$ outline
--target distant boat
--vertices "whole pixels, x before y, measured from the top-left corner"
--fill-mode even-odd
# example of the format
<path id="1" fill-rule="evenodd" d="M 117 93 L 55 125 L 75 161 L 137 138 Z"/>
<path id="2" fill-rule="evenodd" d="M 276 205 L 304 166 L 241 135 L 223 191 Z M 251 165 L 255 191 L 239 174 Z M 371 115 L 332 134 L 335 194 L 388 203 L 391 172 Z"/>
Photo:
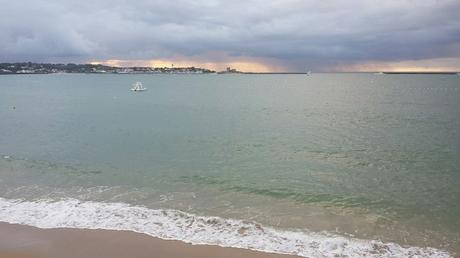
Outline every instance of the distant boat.
<path id="1" fill-rule="evenodd" d="M 309 69 L 306 73 L 307 76 L 310 76 L 311 75 L 311 71 Z"/>
<path id="2" fill-rule="evenodd" d="M 385 73 L 381 72 L 377 72 L 374 74 L 379 75 L 383 75 Z"/>
<path id="3" fill-rule="evenodd" d="M 144 91 L 148 89 L 144 87 L 143 86 L 141 82 L 140 82 L 135 82 L 132 86 L 131 91 Z"/>

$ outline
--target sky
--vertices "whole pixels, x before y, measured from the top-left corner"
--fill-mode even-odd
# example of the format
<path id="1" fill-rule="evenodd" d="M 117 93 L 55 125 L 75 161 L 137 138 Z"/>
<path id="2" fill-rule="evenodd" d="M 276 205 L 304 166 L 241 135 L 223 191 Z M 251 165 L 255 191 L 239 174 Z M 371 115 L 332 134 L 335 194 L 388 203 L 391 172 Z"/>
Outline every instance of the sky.
<path id="1" fill-rule="evenodd" d="M 66 0 L 0 0 L 0 62 L 18 62 L 99 63 L 118 66 L 194 66 L 220 70 L 230 66 L 244 71 L 263 72 L 271 71 L 284 72 L 299 72 L 309 70 L 321 72 L 348 71 L 460 71 L 460 0 L 452 0 L 263 0 L 226 1 L 214 0 L 130 0 L 96 0 L 88 1 Z"/>

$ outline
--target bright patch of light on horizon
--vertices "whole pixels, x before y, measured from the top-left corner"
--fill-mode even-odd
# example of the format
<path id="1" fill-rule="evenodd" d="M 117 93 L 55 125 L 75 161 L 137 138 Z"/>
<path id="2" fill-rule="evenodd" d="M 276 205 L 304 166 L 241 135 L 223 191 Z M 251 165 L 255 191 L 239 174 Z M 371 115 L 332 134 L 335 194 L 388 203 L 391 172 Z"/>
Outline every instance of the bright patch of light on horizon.
<path id="1" fill-rule="evenodd" d="M 279 71 L 283 68 L 269 66 L 269 65 L 257 62 L 253 62 L 244 60 L 221 61 L 217 62 L 204 62 L 189 60 L 170 60 L 164 59 L 142 60 L 131 60 L 109 59 L 111 60 L 91 61 L 90 64 L 100 64 L 117 67 L 131 67 L 135 66 L 152 67 L 196 67 L 209 69 L 217 71 L 221 71 L 226 69 L 228 67 L 234 68 L 241 71 L 248 72 L 268 72 Z"/>
<path id="2" fill-rule="evenodd" d="M 436 58 L 434 59 L 412 60 L 401 61 L 397 62 L 374 62 L 359 64 L 347 65 L 343 65 L 337 66 L 335 70 L 341 72 L 375 72 L 379 71 L 394 72 L 460 72 L 460 58 Z"/>

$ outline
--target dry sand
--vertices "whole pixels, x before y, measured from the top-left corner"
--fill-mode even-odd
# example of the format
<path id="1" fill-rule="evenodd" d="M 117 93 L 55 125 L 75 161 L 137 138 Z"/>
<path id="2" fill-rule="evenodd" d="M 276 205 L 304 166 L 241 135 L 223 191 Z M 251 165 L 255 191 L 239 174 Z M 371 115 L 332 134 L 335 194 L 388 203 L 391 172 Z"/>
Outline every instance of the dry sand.
<path id="1" fill-rule="evenodd" d="M 30 258 L 47 257 L 72 258 L 76 257 L 107 258 L 124 258 L 145 257 L 153 258 L 157 257 L 166 258 L 233 258 L 237 257 L 246 258 L 250 257 L 259 258 L 292 258 L 296 256 L 273 254 L 235 248 L 225 248 L 216 246 L 196 245 L 187 244 L 179 241 L 167 240 L 158 239 L 144 234 L 126 231 L 100 230 L 74 229 L 40 229 L 34 227 L 0 222 L 0 258 Z"/>

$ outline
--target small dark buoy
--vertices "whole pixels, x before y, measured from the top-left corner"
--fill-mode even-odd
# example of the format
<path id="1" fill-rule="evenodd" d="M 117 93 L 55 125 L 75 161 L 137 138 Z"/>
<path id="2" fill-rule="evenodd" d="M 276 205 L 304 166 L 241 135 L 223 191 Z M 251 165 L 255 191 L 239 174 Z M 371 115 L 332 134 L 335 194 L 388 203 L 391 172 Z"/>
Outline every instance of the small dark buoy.
<path id="1" fill-rule="evenodd" d="M 14 107 L 13 105 L 13 109 L 16 109 L 15 105 Z"/>

